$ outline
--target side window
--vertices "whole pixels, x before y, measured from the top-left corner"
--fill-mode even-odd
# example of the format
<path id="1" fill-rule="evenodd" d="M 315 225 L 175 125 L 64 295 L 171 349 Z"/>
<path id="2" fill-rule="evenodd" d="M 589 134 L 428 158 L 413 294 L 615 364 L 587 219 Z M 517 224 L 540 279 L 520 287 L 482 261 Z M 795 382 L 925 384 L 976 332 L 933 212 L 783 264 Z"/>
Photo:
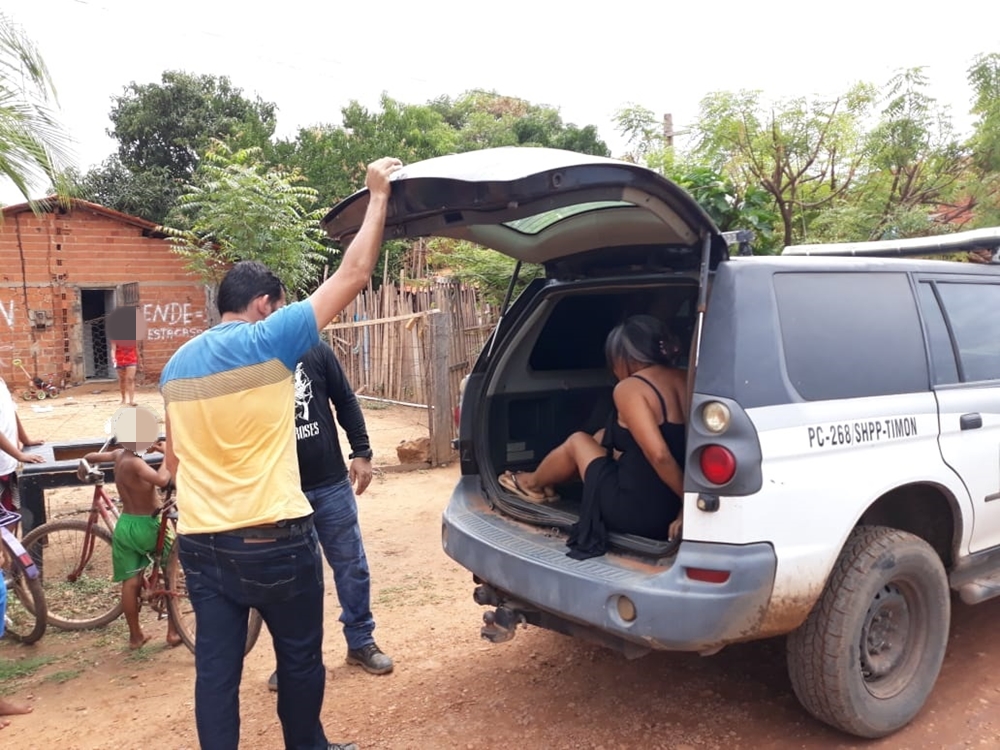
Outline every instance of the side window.
<path id="1" fill-rule="evenodd" d="M 930 388 L 923 336 L 912 291 L 907 276 L 901 273 L 776 273 L 773 278 L 787 372 L 792 384 L 803 398 L 810 400 L 842 399 L 924 391 Z"/>
<path id="2" fill-rule="evenodd" d="M 918 285 L 918 296 L 927 331 L 934 374 L 934 383 L 938 385 L 956 383 L 960 380 L 951 339 L 937 297 L 931 284 L 925 282 Z"/>
<path id="3" fill-rule="evenodd" d="M 957 345 L 963 380 L 969 382 L 991 380 L 1000 380 L 1000 327 L 995 324 L 995 311 L 1000 309 L 1000 283 L 961 283 L 940 281 L 935 284 Z"/>

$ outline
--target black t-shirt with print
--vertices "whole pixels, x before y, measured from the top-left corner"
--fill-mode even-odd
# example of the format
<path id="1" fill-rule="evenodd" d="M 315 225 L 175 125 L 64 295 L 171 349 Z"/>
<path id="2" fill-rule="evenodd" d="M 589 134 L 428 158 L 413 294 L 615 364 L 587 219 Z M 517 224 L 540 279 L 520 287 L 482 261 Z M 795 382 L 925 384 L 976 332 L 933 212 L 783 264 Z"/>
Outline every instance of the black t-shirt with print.
<path id="1" fill-rule="evenodd" d="M 296 442 L 302 490 L 311 490 L 323 485 L 336 483 L 346 478 L 348 473 L 331 409 L 331 401 L 336 414 L 336 418 L 348 437 L 352 452 L 369 449 L 369 440 L 361 408 L 332 349 L 322 342 L 308 351 L 298 363 L 294 374 Z"/>

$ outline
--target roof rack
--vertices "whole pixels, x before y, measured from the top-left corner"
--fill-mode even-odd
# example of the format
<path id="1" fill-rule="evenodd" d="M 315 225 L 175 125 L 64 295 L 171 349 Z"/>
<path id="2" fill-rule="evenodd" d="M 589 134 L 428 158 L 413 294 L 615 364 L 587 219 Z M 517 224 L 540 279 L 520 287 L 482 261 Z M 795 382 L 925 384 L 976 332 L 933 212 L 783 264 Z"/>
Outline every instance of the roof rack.
<path id="1" fill-rule="evenodd" d="M 993 227 L 950 234 L 906 239 L 864 242 L 817 244 L 786 246 L 781 255 L 798 256 L 818 255 L 823 256 L 905 257 L 916 256 L 937 255 L 986 250 L 992 253 L 990 263 L 1000 264 L 1000 227 Z"/>
<path id="2" fill-rule="evenodd" d="M 728 246 L 738 245 L 738 255 L 743 256 L 750 256 L 753 254 L 751 244 L 755 238 L 755 233 L 750 230 L 736 230 L 732 231 L 721 232 L 721 235 Z"/>

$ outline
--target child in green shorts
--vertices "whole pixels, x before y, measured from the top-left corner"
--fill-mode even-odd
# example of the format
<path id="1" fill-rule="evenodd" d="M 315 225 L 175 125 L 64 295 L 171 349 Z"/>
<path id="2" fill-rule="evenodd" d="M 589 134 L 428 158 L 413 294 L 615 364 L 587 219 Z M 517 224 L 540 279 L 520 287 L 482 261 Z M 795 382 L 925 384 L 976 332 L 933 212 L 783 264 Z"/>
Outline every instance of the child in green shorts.
<path id="1" fill-rule="evenodd" d="M 164 488 L 170 483 L 171 477 L 164 460 L 157 471 L 147 464 L 137 449 L 144 447 L 140 444 L 122 441 L 112 450 L 87 454 L 84 459 L 93 465 L 108 462 L 114 462 L 115 481 L 123 511 L 116 524 L 112 544 L 114 580 L 122 582 L 122 604 L 129 631 L 129 645 L 133 650 L 142 647 L 151 637 L 144 634 L 139 622 L 141 575 L 149 564 L 150 556 L 154 553 L 161 520 L 151 514 L 161 505 L 155 488 Z M 181 640 L 172 622 L 168 620 L 167 643 L 172 646 L 180 644 Z M 149 445 L 149 450 L 164 452 L 163 444 L 159 442 Z M 132 412 L 140 411 L 143 407 L 135 407 Z"/>

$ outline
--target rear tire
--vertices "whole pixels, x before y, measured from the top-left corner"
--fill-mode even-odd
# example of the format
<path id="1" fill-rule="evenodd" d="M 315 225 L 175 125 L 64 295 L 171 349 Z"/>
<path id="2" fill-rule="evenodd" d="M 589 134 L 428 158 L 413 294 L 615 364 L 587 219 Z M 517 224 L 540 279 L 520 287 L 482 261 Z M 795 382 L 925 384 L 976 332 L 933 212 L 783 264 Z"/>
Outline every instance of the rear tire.
<path id="1" fill-rule="evenodd" d="M 117 619 L 122 614 L 121 585 L 113 581 L 112 548 L 112 536 L 104 527 L 95 523 L 91 528 L 94 549 L 81 574 L 72 582 L 68 577 L 79 566 L 87 536 L 87 522 L 79 519 L 64 519 L 41 525 L 27 534 L 22 541 L 38 568 L 48 610 L 48 623 L 60 629 L 76 631 L 101 627 Z"/>
<path id="2" fill-rule="evenodd" d="M 196 617 L 187 593 L 185 574 L 179 559 L 179 544 L 175 541 L 169 555 L 165 570 L 166 586 L 168 593 L 167 603 L 168 615 L 174 623 L 176 629 L 186 647 L 193 653 L 195 652 L 196 636 Z M 247 635 L 244 654 L 249 653 L 259 638 L 263 622 L 261 614 L 256 609 L 251 609 L 249 614 Z"/>
<path id="3" fill-rule="evenodd" d="M 878 526 L 860 526 L 853 531 L 840 555 L 822 595 L 803 625 L 787 637 L 788 669 L 794 691 L 803 706 L 816 718 L 848 733 L 867 738 L 885 737 L 909 723 L 922 708 L 937 679 L 947 646 L 950 618 L 950 593 L 945 570 L 936 552 L 922 539 L 906 532 Z"/>

